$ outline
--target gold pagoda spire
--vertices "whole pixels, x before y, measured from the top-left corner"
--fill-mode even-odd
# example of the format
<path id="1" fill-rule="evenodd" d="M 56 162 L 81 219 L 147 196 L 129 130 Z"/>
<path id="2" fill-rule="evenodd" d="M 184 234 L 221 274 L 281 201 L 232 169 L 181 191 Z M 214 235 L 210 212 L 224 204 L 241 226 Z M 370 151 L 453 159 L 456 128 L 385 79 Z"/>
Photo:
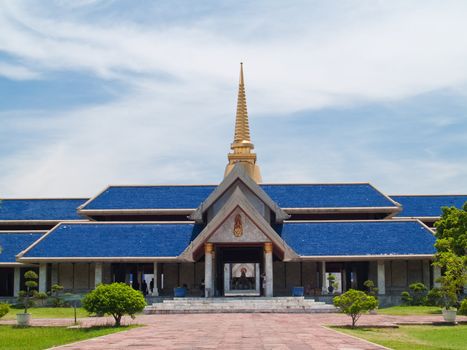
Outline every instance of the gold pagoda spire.
<path id="1" fill-rule="evenodd" d="M 262 181 L 259 168 L 256 164 L 256 154 L 252 152 L 254 146 L 251 142 L 248 118 L 246 98 L 244 82 L 243 67 L 243 63 L 240 63 L 240 74 L 238 94 L 236 117 L 234 139 L 231 148 L 232 152 L 228 154 L 228 158 L 229 162 L 225 171 L 225 177 L 232 170 L 235 165 L 242 166 L 250 177 L 258 183 Z"/>
<path id="2" fill-rule="evenodd" d="M 235 128 L 234 143 L 239 143 L 246 142 L 251 143 L 249 126 L 247 108 L 245 90 L 244 84 L 243 69 L 243 63 L 240 63 L 240 75 L 239 84 L 237 105 L 236 120 Z"/>

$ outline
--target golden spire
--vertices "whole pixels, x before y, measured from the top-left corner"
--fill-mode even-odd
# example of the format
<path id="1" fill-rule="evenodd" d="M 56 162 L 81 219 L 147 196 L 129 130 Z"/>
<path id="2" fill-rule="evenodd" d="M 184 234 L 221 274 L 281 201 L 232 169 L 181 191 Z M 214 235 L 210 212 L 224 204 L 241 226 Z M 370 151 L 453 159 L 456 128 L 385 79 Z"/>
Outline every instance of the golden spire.
<path id="1" fill-rule="evenodd" d="M 233 152 L 228 154 L 228 158 L 229 162 L 225 171 L 225 177 L 231 171 L 236 164 L 242 166 L 246 171 L 249 176 L 257 182 L 262 182 L 259 168 L 256 164 L 256 154 L 252 152 L 254 146 L 251 142 L 248 118 L 243 71 L 243 62 L 240 65 L 240 74 L 238 95 L 236 116 L 235 131 L 233 143 L 230 145 Z"/>
<path id="2" fill-rule="evenodd" d="M 246 99 L 244 83 L 243 70 L 243 63 L 240 63 L 240 77 L 238 95 L 237 105 L 236 120 L 235 128 L 234 143 L 251 142 L 250 135 L 248 117 Z"/>

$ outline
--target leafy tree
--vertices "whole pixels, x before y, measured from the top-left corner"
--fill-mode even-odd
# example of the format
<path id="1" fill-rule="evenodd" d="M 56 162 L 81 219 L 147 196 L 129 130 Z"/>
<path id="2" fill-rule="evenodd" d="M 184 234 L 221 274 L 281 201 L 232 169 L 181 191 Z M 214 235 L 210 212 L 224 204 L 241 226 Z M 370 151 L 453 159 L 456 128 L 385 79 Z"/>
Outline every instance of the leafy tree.
<path id="1" fill-rule="evenodd" d="M 378 306 L 378 302 L 376 298 L 372 296 L 366 294 L 365 292 L 351 289 L 346 292 L 340 296 L 334 297 L 333 302 L 335 306 L 340 308 L 342 312 L 350 316 L 352 320 L 352 328 L 354 328 L 358 320 L 363 312 L 369 311 L 374 309 Z"/>
<path id="2" fill-rule="evenodd" d="M 462 210 L 454 207 L 445 207 L 442 209 L 443 213 L 441 219 L 435 223 L 437 239 L 435 245 L 437 252 L 433 265 L 440 267 L 443 271 L 443 276 L 437 281 L 442 283 L 440 290 L 442 297 L 442 305 L 448 309 L 457 306 L 458 302 L 458 297 L 467 281 L 467 203 L 465 203 Z"/>
<path id="3" fill-rule="evenodd" d="M 425 305 L 430 306 L 439 306 L 443 297 L 442 293 L 440 288 L 435 288 L 437 287 L 433 288 L 427 293 L 426 297 L 426 301 Z"/>
<path id="4" fill-rule="evenodd" d="M 25 280 L 26 291 L 22 291 L 21 295 L 24 307 L 24 313 L 27 313 L 28 309 L 31 305 L 32 302 L 31 302 L 30 298 L 33 297 L 36 291 L 35 288 L 37 288 L 38 284 L 36 281 L 38 280 L 38 276 L 34 271 L 30 270 L 26 272 L 25 271 L 24 277 L 26 281 Z"/>
<path id="5" fill-rule="evenodd" d="M 143 294 L 124 283 L 113 283 L 111 284 L 100 284 L 93 291 L 89 293 L 83 298 L 82 303 L 83 307 L 89 312 L 91 313 L 112 315 L 114 317 L 116 326 L 120 326 L 122 316 L 127 314 L 134 318 L 135 313 L 142 311 L 146 304 Z"/>
<path id="6" fill-rule="evenodd" d="M 466 264 L 466 256 L 460 257 L 453 253 L 448 251 L 448 252 L 437 253 L 435 262 L 432 264 L 442 267 L 444 270 L 444 275 L 437 281 L 441 283 L 440 293 L 441 291 L 441 303 L 447 310 L 458 305 L 458 297 L 467 281 Z"/>
<path id="7" fill-rule="evenodd" d="M 0 318 L 1 318 L 7 314 L 10 310 L 10 308 L 9 304 L 4 303 L 0 303 Z"/>
<path id="8" fill-rule="evenodd" d="M 467 202 L 463 205 L 463 209 L 459 209 L 454 207 L 442 207 L 442 217 L 435 223 L 437 240 L 435 246 L 439 253 L 446 252 L 451 252 L 459 256 L 467 256 Z"/>

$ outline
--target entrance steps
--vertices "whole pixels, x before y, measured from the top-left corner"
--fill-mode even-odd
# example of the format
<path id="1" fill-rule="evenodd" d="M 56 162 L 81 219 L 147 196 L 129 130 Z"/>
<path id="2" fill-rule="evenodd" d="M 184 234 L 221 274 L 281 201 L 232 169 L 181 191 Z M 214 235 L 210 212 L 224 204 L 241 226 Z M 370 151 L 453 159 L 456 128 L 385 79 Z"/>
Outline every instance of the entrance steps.
<path id="1" fill-rule="evenodd" d="M 164 301 L 147 306 L 144 310 L 144 314 L 180 314 L 211 313 L 325 313 L 338 312 L 334 306 L 302 297 L 222 297 L 220 298 L 176 298 Z"/>

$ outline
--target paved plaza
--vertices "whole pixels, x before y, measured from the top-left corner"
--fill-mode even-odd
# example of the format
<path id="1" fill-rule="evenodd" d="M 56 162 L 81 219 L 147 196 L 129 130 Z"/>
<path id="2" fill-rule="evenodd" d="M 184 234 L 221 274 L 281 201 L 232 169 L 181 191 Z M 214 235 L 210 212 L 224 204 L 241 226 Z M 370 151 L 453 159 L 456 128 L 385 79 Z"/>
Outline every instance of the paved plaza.
<path id="1" fill-rule="evenodd" d="M 143 326 L 126 331 L 59 347 L 54 349 L 73 349 L 77 350 L 108 349 L 165 349 L 169 350 L 198 349 L 255 349 L 296 350 L 306 349 L 345 350 L 362 350 L 385 349 L 383 347 L 339 333 L 325 327 L 327 325 L 341 325 L 350 323 L 350 317 L 340 314 L 185 314 L 176 315 L 140 315 L 134 320 L 125 317 L 124 324 L 138 324 Z M 358 325 L 368 325 L 389 326 L 398 323 L 416 324 L 436 322 L 441 320 L 441 315 L 425 316 L 401 316 L 363 315 Z M 72 319 L 33 320 L 33 324 L 37 326 L 56 325 L 72 325 Z M 88 318 L 80 320 L 83 326 L 100 325 L 112 322 L 110 318 Z M 1 324 L 10 323 L 15 321 L 0 321 Z M 460 317 L 459 320 L 467 320 L 467 317 Z"/>

